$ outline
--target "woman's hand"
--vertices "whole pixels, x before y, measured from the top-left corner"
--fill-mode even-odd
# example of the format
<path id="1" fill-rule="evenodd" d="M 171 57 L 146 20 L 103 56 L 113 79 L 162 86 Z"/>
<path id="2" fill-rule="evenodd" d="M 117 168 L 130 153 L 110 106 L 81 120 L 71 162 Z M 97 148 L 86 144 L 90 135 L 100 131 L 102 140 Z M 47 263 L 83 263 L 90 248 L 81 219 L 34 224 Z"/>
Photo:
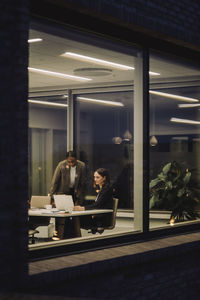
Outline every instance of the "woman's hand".
<path id="1" fill-rule="evenodd" d="M 85 210 L 85 207 L 84 206 L 80 206 L 76 205 L 77 206 L 74 206 L 73 210 L 76 211 L 81 211 Z"/>

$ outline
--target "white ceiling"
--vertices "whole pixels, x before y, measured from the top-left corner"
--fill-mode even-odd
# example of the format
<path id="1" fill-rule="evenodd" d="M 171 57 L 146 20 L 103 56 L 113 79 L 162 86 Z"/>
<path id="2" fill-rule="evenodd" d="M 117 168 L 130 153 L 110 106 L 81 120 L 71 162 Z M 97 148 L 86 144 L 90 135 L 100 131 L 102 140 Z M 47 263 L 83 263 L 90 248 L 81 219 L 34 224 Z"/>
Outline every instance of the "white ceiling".
<path id="1" fill-rule="evenodd" d="M 97 85 L 105 86 L 123 84 L 132 84 L 134 81 L 134 70 L 125 70 L 127 71 L 112 68 L 94 63 L 85 62 L 60 56 L 67 51 L 74 52 L 93 57 L 131 66 L 135 67 L 135 56 L 126 54 L 117 51 L 105 49 L 84 43 L 72 40 L 51 34 L 35 30 L 30 30 L 30 34 L 29 38 L 42 38 L 42 42 L 30 43 L 29 46 L 29 67 L 74 75 L 74 71 L 79 68 L 105 68 L 111 70 L 110 75 L 102 76 L 84 76 L 93 79 L 89 82 L 82 82 L 74 80 L 61 78 L 29 72 L 29 85 L 30 91 L 59 89 L 78 88 L 86 88 Z M 150 61 L 150 71 L 157 72 L 161 74 L 160 76 L 151 76 L 151 82 L 156 83 L 174 81 L 187 81 L 196 79 L 200 79 L 200 71 L 192 67 L 181 65 L 176 62 L 170 62 L 159 58 L 152 55 Z"/>
<path id="2" fill-rule="evenodd" d="M 48 95 L 55 91 L 71 89 L 87 89 L 93 87 L 107 87 L 120 86 L 118 93 L 103 94 L 103 98 L 113 101 L 123 102 L 126 108 L 132 103 L 132 93 L 119 93 L 123 85 L 134 85 L 134 76 L 136 72 L 133 70 L 124 71 L 105 66 L 64 57 L 60 56 L 66 52 L 76 52 L 76 53 L 134 67 L 136 66 L 136 57 L 134 56 L 137 51 L 132 51 L 132 55 L 117 50 L 114 44 L 110 47 L 106 49 L 106 43 L 100 46 L 96 46 L 88 41 L 81 37 L 79 41 L 68 37 L 68 32 L 62 32 L 62 34 L 52 34 L 40 30 L 31 29 L 29 39 L 34 38 L 42 38 L 42 42 L 32 43 L 29 44 L 29 67 L 67 74 L 76 75 L 75 70 L 81 68 L 103 68 L 110 69 L 109 75 L 99 76 L 83 76 L 93 79 L 89 82 L 81 82 L 74 80 L 60 78 L 53 76 L 29 72 L 29 83 L 30 97 L 36 95 L 36 92 L 46 91 Z M 150 70 L 161 74 L 158 76 L 150 76 L 150 89 L 163 90 L 167 92 L 190 97 L 194 97 L 200 100 L 200 71 L 194 66 L 181 63 L 176 60 L 160 57 L 151 53 L 150 58 Z M 169 128 L 169 117 L 175 117 L 182 112 L 188 118 L 190 118 L 191 110 L 184 111 L 177 110 L 179 101 L 171 100 L 153 95 L 149 98 L 152 101 L 150 106 L 151 110 L 156 108 L 157 122 L 165 124 L 165 128 Z M 88 109 L 96 110 L 103 109 L 98 106 L 88 106 Z M 181 125 L 180 133 L 184 125 Z M 47 101 L 52 101 L 52 98 Z"/>

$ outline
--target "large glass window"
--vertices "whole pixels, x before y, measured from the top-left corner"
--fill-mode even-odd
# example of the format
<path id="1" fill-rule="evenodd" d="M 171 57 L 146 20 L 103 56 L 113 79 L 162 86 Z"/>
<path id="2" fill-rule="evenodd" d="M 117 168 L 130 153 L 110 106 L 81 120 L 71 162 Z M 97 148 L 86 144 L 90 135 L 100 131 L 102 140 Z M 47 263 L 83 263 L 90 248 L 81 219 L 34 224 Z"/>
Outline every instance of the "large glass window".
<path id="1" fill-rule="evenodd" d="M 150 80 L 150 181 L 150 209 L 151 228 L 178 224 L 182 221 L 198 220 L 197 216 L 197 212 L 199 208 L 199 201 L 200 197 L 199 190 L 199 176 L 200 172 L 199 157 L 200 117 L 199 119 L 200 82 L 199 79 L 200 69 L 196 66 L 155 54 L 151 54 L 150 59 L 150 68 L 154 68 L 158 75 Z"/>
<path id="2" fill-rule="evenodd" d="M 84 189 L 84 205 L 91 203 L 97 197 L 93 185 L 93 173 L 98 168 L 105 168 L 109 171 L 113 196 L 118 199 L 118 203 L 114 226 L 105 230 L 101 235 L 93 233 L 81 227 L 79 233 L 77 229 L 81 220 L 81 216 L 71 216 L 64 225 L 66 230 L 70 226 L 75 226 L 76 228 L 72 235 L 64 237 L 66 243 L 75 242 L 79 242 L 84 239 L 96 238 L 116 234 L 138 231 L 142 231 L 142 223 L 143 217 L 141 201 L 142 201 L 142 178 L 136 187 L 139 191 L 139 197 L 134 197 L 134 159 L 138 169 L 142 169 L 141 157 L 134 157 L 134 144 L 135 136 L 139 137 L 138 128 L 142 129 L 142 106 L 136 104 L 142 103 L 142 60 L 141 51 L 133 47 L 129 47 L 93 37 L 45 24 L 40 24 L 32 22 L 30 31 L 29 92 L 29 199 L 35 195 L 43 196 L 48 195 L 50 189 L 52 177 L 59 162 L 66 160 L 66 151 L 75 149 L 78 159 L 86 164 L 86 179 Z M 52 238 L 56 225 L 55 218 L 51 217 L 46 230 L 43 225 L 36 228 L 40 232 L 35 235 L 37 244 L 41 247 L 41 242 L 57 243 Z M 133 115 L 137 112 L 138 120 L 136 126 Z M 135 227 L 134 220 L 137 215 L 137 227 Z M 142 147 L 137 137 L 137 143 Z M 137 93 L 137 99 L 133 98 Z"/>

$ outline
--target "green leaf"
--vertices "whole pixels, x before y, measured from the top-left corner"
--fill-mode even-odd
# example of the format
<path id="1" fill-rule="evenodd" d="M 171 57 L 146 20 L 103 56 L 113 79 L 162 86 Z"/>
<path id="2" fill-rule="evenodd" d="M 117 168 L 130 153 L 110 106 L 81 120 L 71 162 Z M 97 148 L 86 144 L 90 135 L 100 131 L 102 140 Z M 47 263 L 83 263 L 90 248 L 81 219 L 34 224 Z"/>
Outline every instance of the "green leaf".
<path id="1" fill-rule="evenodd" d="M 184 178 L 183 179 L 183 180 L 186 186 L 189 182 L 191 177 L 191 173 L 189 172 L 187 172 Z"/>
<path id="2" fill-rule="evenodd" d="M 185 192 L 185 188 L 182 188 L 178 190 L 177 197 L 180 197 L 178 198 L 182 197 Z"/>
<path id="3" fill-rule="evenodd" d="M 158 178 L 154 178 L 156 179 L 151 180 L 149 187 L 150 185 L 150 189 L 151 188 L 155 187 L 160 181 L 160 179 Z"/>
<path id="4" fill-rule="evenodd" d="M 151 198 L 149 202 L 149 209 L 150 209 L 156 205 L 159 201 L 159 195 L 155 193 L 154 194 Z"/>
<path id="5" fill-rule="evenodd" d="M 171 163 L 169 163 L 165 165 L 162 170 L 163 173 L 166 174 L 168 173 L 171 167 Z"/>
<path id="6" fill-rule="evenodd" d="M 167 181 L 166 183 L 166 187 L 171 190 L 173 187 L 173 185 L 171 181 Z"/>
<path id="7" fill-rule="evenodd" d="M 161 172 L 158 176 L 158 178 L 162 181 L 166 181 L 166 177 L 167 179 L 166 175 L 165 175 L 162 173 Z"/>

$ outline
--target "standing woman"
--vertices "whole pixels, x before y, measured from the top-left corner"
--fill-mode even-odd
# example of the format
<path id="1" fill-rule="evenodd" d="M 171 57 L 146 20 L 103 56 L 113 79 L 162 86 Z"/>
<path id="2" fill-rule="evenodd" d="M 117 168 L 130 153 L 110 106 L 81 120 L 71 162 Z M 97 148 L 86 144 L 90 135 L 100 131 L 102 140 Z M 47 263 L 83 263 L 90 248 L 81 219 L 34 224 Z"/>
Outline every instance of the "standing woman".
<path id="1" fill-rule="evenodd" d="M 113 205 L 113 193 L 112 189 L 110 185 L 110 178 L 109 173 L 106 169 L 102 168 L 98 168 L 94 173 L 94 188 L 99 187 L 98 193 L 96 198 L 94 202 L 91 204 L 83 206 L 74 206 L 74 210 L 83 210 L 102 209 L 112 209 Z M 93 233 L 96 233 L 95 230 L 101 233 L 104 231 L 101 227 L 106 226 L 109 221 L 110 216 L 106 214 L 105 215 L 99 216 L 87 216 L 86 218 L 82 218 L 81 227 L 84 228 L 91 228 Z"/>

